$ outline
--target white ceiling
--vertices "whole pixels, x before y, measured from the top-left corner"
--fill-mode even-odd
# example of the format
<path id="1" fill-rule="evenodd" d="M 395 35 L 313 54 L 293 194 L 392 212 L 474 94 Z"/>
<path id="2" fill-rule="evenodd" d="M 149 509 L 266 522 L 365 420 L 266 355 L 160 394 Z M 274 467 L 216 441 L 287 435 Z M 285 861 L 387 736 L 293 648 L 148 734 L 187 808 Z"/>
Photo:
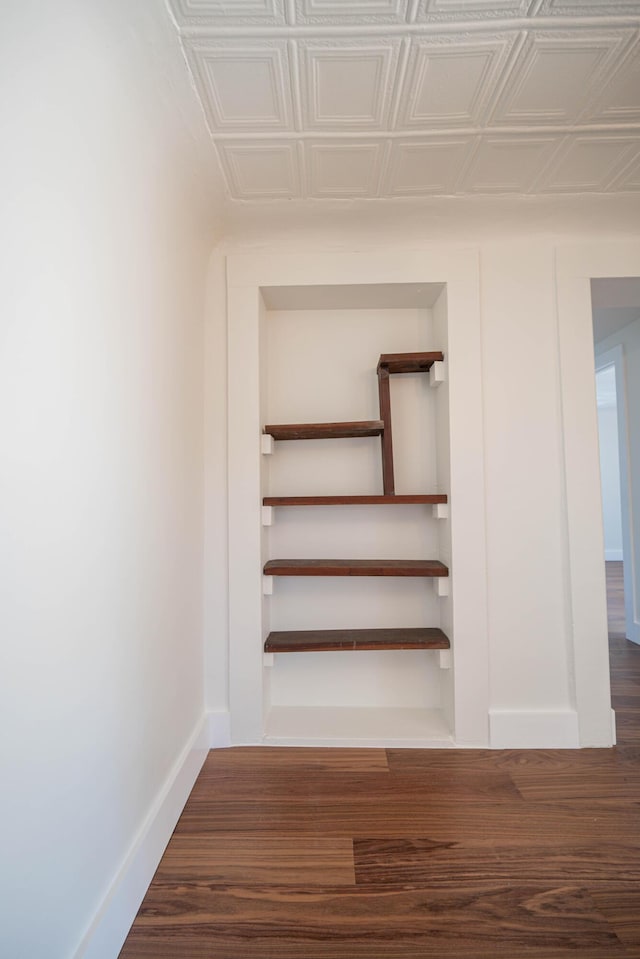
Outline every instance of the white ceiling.
<path id="1" fill-rule="evenodd" d="M 640 0 L 211 0 L 170 0 L 185 51 L 216 147 L 230 198 L 237 201 L 341 198 L 356 199 L 506 194 L 517 195 L 601 194 L 640 191 Z"/>

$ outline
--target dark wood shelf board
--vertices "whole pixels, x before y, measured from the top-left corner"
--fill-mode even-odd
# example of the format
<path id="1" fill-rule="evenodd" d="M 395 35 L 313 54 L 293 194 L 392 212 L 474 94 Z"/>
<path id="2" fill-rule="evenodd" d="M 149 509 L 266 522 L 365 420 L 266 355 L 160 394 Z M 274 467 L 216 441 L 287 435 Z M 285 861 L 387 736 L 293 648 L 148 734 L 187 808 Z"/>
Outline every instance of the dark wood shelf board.
<path id="1" fill-rule="evenodd" d="M 385 354 L 381 355 L 377 366 L 378 371 L 385 370 L 390 374 L 425 372 L 431 369 L 434 362 L 442 361 L 445 358 L 442 352 L 436 351 L 434 352 L 420 352 L 389 354 Z"/>
<path id="2" fill-rule="evenodd" d="M 363 421 L 328 423 L 294 424 L 266 425 L 263 433 L 270 435 L 276 440 L 289 440 L 320 439 L 381 436 L 385 426 L 380 419 L 373 421 Z"/>
<path id="3" fill-rule="evenodd" d="M 433 504 L 447 504 L 447 494 L 399 494 L 397 495 L 331 495 L 309 496 L 272 496 L 263 498 L 263 506 L 322 506 L 345 505 L 410 505 Z"/>
<path id="4" fill-rule="evenodd" d="M 442 563 L 436 560 L 400 560 L 324 559 L 275 559 L 267 562 L 264 567 L 264 574 L 272 576 L 322 576 L 331 577 L 354 576 L 421 577 L 446 577 L 449 573 L 448 568 Z"/>
<path id="5" fill-rule="evenodd" d="M 384 426 L 384 430 L 381 436 L 382 471 L 383 491 L 385 495 L 395 495 L 395 489 L 393 445 L 392 434 L 391 399 L 390 390 L 390 379 L 388 369 L 378 365 L 377 372 L 379 400 L 379 414 Z"/>
<path id="6" fill-rule="evenodd" d="M 265 642 L 264 649 L 267 653 L 360 650 L 441 649 L 450 649 L 450 642 L 446 635 L 438 628 L 424 628 L 389 628 L 333 630 L 289 631 L 270 632 Z"/>

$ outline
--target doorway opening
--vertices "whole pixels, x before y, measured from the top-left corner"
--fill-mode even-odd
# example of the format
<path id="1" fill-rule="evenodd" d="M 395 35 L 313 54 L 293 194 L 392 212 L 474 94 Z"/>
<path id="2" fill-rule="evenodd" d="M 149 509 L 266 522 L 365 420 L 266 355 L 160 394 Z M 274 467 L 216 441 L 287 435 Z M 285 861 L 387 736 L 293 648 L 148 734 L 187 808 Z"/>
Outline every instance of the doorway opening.
<path id="1" fill-rule="evenodd" d="M 604 539 L 604 559 L 606 574 L 610 672 L 612 683 L 612 705 L 615 715 L 617 743 L 626 744 L 637 740 L 637 716 L 640 711 L 640 697 L 637 693 L 637 679 L 640 674 L 640 627 L 637 602 L 640 565 L 637 561 L 639 540 L 637 522 L 640 505 L 640 445 L 638 441 L 640 420 L 640 278 L 592 280 L 592 299 L 596 385 Z"/>
<path id="2" fill-rule="evenodd" d="M 637 545 L 640 541 L 640 376 L 640 277 L 595 279 L 591 283 L 601 476 L 609 623 L 609 633 L 640 645 L 640 619 L 638 612 L 640 565 Z"/>
<path id="3" fill-rule="evenodd" d="M 615 362 L 609 362 L 606 355 L 596 360 L 596 386 L 603 516 L 607 594 L 608 629 L 610 637 L 625 637 L 624 576 L 620 474 L 620 460 L 616 368 Z"/>

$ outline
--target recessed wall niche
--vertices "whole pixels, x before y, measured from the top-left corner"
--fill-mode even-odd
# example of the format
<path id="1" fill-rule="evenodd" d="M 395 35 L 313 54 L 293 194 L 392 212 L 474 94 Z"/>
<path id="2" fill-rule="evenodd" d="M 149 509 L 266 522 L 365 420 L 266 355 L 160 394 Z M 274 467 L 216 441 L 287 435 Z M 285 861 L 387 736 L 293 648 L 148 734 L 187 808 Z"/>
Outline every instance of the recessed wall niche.
<path id="1" fill-rule="evenodd" d="M 228 266 L 229 374 L 230 693 L 233 743 L 438 746 L 487 743 L 486 624 L 478 614 L 485 600 L 482 466 L 478 358 L 477 260 L 464 254 L 453 269 L 444 259 L 426 266 L 417 255 L 379 262 L 362 254 L 289 257 L 231 257 Z M 392 422 L 394 481 L 389 490 L 388 459 L 383 482 L 383 422 Z M 300 424 L 340 424 L 328 438 L 292 438 Z M 391 414 L 381 412 L 379 388 L 386 371 L 389 375 Z M 456 544 L 470 538 L 459 584 Z M 473 687 L 473 696 L 463 700 L 457 692 Z"/>
<path id="2" fill-rule="evenodd" d="M 376 421 L 380 417 L 377 366 L 381 355 L 441 352 L 447 357 L 446 291 L 443 284 L 373 284 L 340 286 L 262 288 L 260 416 L 263 424 L 300 424 Z M 453 660 L 448 650 L 387 648 L 383 649 L 277 652 L 264 660 L 265 734 L 267 741 L 280 742 L 389 740 L 451 744 L 452 684 L 448 675 Z M 263 558 L 366 560 L 438 560 L 450 567 L 451 555 L 448 519 L 429 503 L 403 503 L 402 494 L 440 494 L 449 500 L 448 386 L 417 370 L 390 378 L 395 498 L 383 504 L 279 505 L 269 509 L 263 529 Z M 451 641 L 450 599 L 437 581 L 419 576 L 277 576 L 263 602 L 263 635 L 317 631 L 440 628 Z M 274 441 L 262 457 L 262 500 L 284 497 L 374 496 L 384 494 L 380 435 Z"/>

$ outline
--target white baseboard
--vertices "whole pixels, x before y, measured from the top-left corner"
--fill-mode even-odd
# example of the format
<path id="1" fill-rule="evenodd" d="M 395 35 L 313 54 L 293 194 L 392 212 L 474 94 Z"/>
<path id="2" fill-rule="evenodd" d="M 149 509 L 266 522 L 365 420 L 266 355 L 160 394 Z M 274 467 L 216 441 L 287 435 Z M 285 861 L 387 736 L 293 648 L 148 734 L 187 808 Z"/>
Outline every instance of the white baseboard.
<path id="1" fill-rule="evenodd" d="M 631 628 L 629 630 L 625 630 L 628 640 L 640 646 L 640 622 L 635 621 L 631 624 Z"/>
<path id="2" fill-rule="evenodd" d="M 207 714 L 209 743 L 209 748 L 214 749 L 228 747 L 231 745 L 231 729 L 230 712 L 228 711 L 212 711 Z"/>
<path id="3" fill-rule="evenodd" d="M 72 959 L 116 959 L 120 951 L 175 826 L 207 755 L 209 747 L 209 723 L 204 715 L 198 722 L 154 802 L 123 863 L 114 877 L 104 898 L 79 946 Z"/>
<path id="4" fill-rule="evenodd" d="M 605 561 L 623 561 L 623 554 L 622 549 L 605 549 Z"/>
<path id="5" fill-rule="evenodd" d="M 490 711 L 490 740 L 491 748 L 504 749 L 533 748 L 579 748 L 578 714 L 573 710 L 546 711 L 548 710 L 530 711 L 508 710 L 494 709 Z"/>

